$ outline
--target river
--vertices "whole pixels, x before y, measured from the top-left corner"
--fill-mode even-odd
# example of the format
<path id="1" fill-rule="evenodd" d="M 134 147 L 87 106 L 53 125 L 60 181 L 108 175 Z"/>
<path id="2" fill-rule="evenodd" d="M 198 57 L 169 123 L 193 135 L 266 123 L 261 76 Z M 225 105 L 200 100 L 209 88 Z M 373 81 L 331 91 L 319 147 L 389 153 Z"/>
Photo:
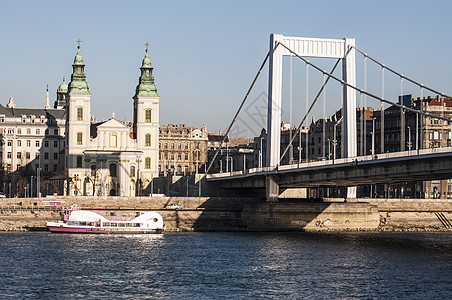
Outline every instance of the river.
<path id="1" fill-rule="evenodd" d="M 407 232 L 391 232 L 323 234 L 292 233 L 173 233 L 158 235 L 78 235 L 39 233 L 0 233 L 0 298 L 43 299 L 141 299 L 147 298 L 170 299 L 256 299 L 372 298 L 441 299 L 452 298 L 452 232 L 417 233 Z"/>

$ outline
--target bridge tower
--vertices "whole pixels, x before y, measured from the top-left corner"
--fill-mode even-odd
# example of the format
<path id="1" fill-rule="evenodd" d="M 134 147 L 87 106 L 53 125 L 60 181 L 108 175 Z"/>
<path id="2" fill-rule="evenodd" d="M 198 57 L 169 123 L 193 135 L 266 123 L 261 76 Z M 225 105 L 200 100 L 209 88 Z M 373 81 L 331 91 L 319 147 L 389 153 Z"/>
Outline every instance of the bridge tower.
<path id="1" fill-rule="evenodd" d="M 354 49 L 355 40 L 351 38 L 337 39 L 324 39 L 314 38 L 292 37 L 284 36 L 280 34 L 271 34 L 270 39 L 270 50 L 275 49 L 270 55 L 269 68 L 268 102 L 267 125 L 267 154 L 266 158 L 267 166 L 277 168 L 280 162 L 280 142 L 282 79 L 282 56 L 293 56 L 295 55 L 281 45 L 277 46 L 279 42 L 284 45 L 300 56 L 307 57 L 334 58 L 343 58 L 343 80 L 350 85 L 356 86 L 355 50 Z M 344 157 L 351 157 L 356 156 L 357 147 L 356 134 L 356 91 L 349 87 L 344 86 L 343 91 L 343 101 L 342 106 L 343 119 L 343 149 Z M 272 176 L 266 177 L 266 193 L 268 201 L 277 201 L 279 194 L 279 186 Z M 356 188 L 348 188 L 348 197 L 352 197 L 356 192 Z"/>

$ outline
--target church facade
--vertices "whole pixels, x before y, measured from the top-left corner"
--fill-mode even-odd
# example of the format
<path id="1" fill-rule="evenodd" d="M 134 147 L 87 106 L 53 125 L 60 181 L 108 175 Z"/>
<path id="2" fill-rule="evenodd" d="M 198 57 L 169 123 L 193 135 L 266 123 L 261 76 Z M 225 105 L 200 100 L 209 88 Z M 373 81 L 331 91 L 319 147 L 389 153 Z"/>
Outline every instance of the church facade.
<path id="1" fill-rule="evenodd" d="M 153 69 L 147 48 L 140 70 L 141 74 L 133 99 L 133 122 L 129 123 L 118 121 L 113 114 L 112 118 L 104 122 L 94 122 L 91 116 L 91 95 L 84 70 L 85 66 L 79 44 L 77 53 L 74 59 L 71 81 L 68 85 L 64 82 L 59 86 L 55 108 L 64 108 L 66 113 L 65 132 L 65 182 L 64 194 L 69 195 L 104 196 L 133 196 L 147 194 L 151 192 L 153 178 L 158 177 L 159 101 L 159 97 L 152 73 Z"/>

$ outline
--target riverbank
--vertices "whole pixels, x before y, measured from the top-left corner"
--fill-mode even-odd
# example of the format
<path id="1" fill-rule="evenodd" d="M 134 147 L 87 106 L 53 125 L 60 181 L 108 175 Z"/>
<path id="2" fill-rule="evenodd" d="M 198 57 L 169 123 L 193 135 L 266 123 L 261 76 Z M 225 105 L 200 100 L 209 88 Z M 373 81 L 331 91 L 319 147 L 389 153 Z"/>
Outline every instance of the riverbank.
<path id="1" fill-rule="evenodd" d="M 161 214 L 165 222 L 167 232 L 189 231 L 345 231 L 450 231 L 452 226 L 448 228 L 452 219 L 452 201 L 443 199 L 358 199 L 353 202 L 345 202 L 341 199 L 324 199 L 323 203 L 291 199 L 285 199 L 275 203 L 270 203 L 254 198 L 198 197 L 136 197 L 132 198 L 110 197 L 99 198 L 83 197 L 58 197 L 60 198 L 32 199 L 17 198 L 0 200 L 0 231 L 25 231 L 46 230 L 45 222 L 61 220 L 62 208 L 76 204 L 82 209 L 95 211 L 105 216 L 134 216 L 137 211 L 155 211 Z M 179 209 L 166 209 L 172 203 L 179 205 Z"/>

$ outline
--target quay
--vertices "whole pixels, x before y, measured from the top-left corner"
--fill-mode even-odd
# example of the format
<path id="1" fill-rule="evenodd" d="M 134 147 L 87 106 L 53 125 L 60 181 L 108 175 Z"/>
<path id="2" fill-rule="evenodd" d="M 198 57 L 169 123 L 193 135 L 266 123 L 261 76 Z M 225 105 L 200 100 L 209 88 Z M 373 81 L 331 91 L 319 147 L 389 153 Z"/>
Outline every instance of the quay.
<path id="1" fill-rule="evenodd" d="M 61 218 L 64 208 L 75 204 L 82 209 L 95 211 L 104 216 L 131 216 L 141 211 L 156 211 L 162 215 L 167 232 L 190 231 L 302 231 L 359 230 L 419 230 L 423 231 L 452 230 L 452 199 L 358 199 L 346 202 L 340 198 L 330 198 L 319 201 L 300 199 L 282 199 L 278 202 L 266 202 L 261 199 L 246 197 L 103 197 L 99 198 L 87 197 L 59 197 L 50 203 L 48 197 L 43 201 L 37 198 L 13 198 L 0 200 L 0 231 L 27 231 L 46 230 L 45 225 L 46 221 L 57 221 Z M 171 204 L 177 204 L 178 208 L 167 207 Z"/>

